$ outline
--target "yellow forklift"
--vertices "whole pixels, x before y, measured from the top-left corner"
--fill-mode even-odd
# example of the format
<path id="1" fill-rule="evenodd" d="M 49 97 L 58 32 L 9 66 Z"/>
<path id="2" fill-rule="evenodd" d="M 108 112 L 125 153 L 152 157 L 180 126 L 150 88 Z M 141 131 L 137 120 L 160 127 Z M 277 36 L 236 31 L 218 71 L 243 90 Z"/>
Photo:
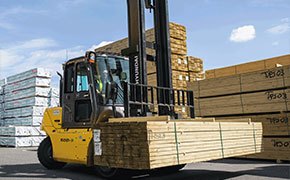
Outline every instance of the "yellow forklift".
<path id="1" fill-rule="evenodd" d="M 179 116 L 174 111 L 174 104 L 178 104 L 190 108 L 190 115 L 194 118 L 193 99 L 193 91 L 178 90 L 178 94 L 182 94 L 175 100 L 175 94 L 176 90 L 172 89 L 171 74 L 171 59 L 167 0 L 127 0 L 128 11 L 129 43 L 129 48 L 123 50 L 121 56 L 101 54 L 90 51 L 85 54 L 85 56 L 69 60 L 63 66 L 63 75 L 60 74 L 60 101 L 61 107 L 48 108 L 45 112 L 41 128 L 46 132 L 47 136 L 41 143 L 38 149 L 38 158 L 42 165 L 49 169 L 55 169 L 62 168 L 67 163 L 73 163 L 82 164 L 88 166 L 95 166 L 100 174 L 106 178 L 111 178 L 119 174 L 120 169 L 99 166 L 94 163 L 94 134 L 99 124 L 107 122 L 109 118 L 128 117 L 134 118 L 142 116 L 155 115 L 150 110 L 149 106 L 157 103 L 159 116 L 164 115 L 168 115 L 175 119 Z M 152 10 L 154 15 L 155 43 L 153 44 L 147 43 L 145 37 L 145 18 L 144 14 L 145 8 Z M 147 59 L 156 62 L 157 80 L 157 87 L 147 86 L 147 76 L 146 63 Z M 154 48 L 157 56 L 153 57 L 146 54 L 146 48 Z M 148 99 L 148 92 L 157 91 L 157 101 L 153 96 Z M 171 170 L 178 170 L 185 165 L 181 165 L 167 168 Z"/>

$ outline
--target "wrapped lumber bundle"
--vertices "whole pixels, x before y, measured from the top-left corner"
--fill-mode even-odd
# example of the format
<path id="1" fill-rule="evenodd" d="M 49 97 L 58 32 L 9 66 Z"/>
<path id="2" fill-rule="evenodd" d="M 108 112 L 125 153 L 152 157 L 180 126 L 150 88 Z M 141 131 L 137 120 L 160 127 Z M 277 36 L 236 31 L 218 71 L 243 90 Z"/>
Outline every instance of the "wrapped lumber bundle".
<path id="1" fill-rule="evenodd" d="M 3 95 L 4 93 L 4 86 L 6 83 L 6 79 L 1 79 L 0 82 L 0 95 Z"/>
<path id="2" fill-rule="evenodd" d="M 51 78 L 51 74 L 49 70 L 42 68 L 35 68 L 30 70 L 11 76 L 7 77 L 7 83 L 10 84 L 16 82 L 23 81 L 23 80 L 31 78 L 36 77 Z"/>
<path id="3" fill-rule="evenodd" d="M 29 147 L 38 146 L 45 137 L 46 136 L 29 136 L 25 137 L 5 136 L 0 136 L 0 146 L 15 147 Z"/>
<path id="4" fill-rule="evenodd" d="M 290 159 L 290 137 L 264 137 L 262 140 L 262 152 L 250 155 L 244 156 L 244 157 L 248 158 L 261 159 L 265 159 L 281 161 L 289 161 Z"/>
<path id="5" fill-rule="evenodd" d="M 207 117 L 229 115 L 234 115 L 262 113 L 268 113 L 287 112 L 289 111 L 290 103 L 290 89 L 284 89 L 280 90 L 275 90 L 259 92 L 233 95 L 216 97 L 204 98 L 196 99 L 195 103 L 196 105 L 196 115 L 202 117 Z"/>
<path id="6" fill-rule="evenodd" d="M 50 91 L 52 90 L 48 87 L 35 87 L 37 86 L 25 89 L 12 91 L 9 91 L 11 92 L 5 94 L 5 101 L 10 101 L 24 98 L 29 97 L 35 97 L 33 96 L 42 97 L 46 97 L 46 98 L 50 96 Z"/>
<path id="7" fill-rule="evenodd" d="M 19 147 L 36 146 L 40 143 L 44 136 L 43 132 L 38 131 L 41 123 L 43 114 L 46 108 L 51 104 L 56 101 L 56 98 L 53 99 L 53 93 L 50 86 L 51 80 L 51 75 L 50 70 L 45 69 L 41 68 L 36 68 L 14 75 L 7 77 L 7 83 L 5 86 L 5 92 L 3 96 L 3 103 L 1 123 L 0 132 L 0 146 L 12 146 Z"/>
<path id="8" fill-rule="evenodd" d="M 267 138 L 287 138 L 285 140 L 290 137 L 289 123 L 290 103 L 290 65 L 273 68 L 260 70 L 254 71 L 246 73 L 238 73 L 233 75 L 222 77 L 206 79 L 201 81 L 188 83 L 188 88 L 194 91 L 195 95 L 195 115 L 201 117 L 214 117 L 217 119 L 224 119 L 224 120 L 236 118 L 251 118 L 253 122 L 262 122 L 263 128 L 263 136 L 265 140 L 263 147 L 265 151 L 257 156 L 246 156 L 256 158 L 257 157 L 266 159 L 289 160 L 289 158 L 282 158 L 280 149 L 276 151 L 274 146 L 270 146 Z M 282 153 L 290 154 L 290 149 L 284 148 Z M 274 64 L 273 59 L 271 64 Z"/>
<path id="9" fill-rule="evenodd" d="M 280 136 L 290 136 L 290 126 L 289 122 L 290 118 L 290 113 L 285 113 L 278 113 L 266 114 L 258 115 L 260 114 L 252 115 L 236 116 L 218 117 L 214 118 L 217 120 L 221 120 L 221 119 L 225 121 L 236 119 L 247 118 L 251 119 L 252 122 L 262 122 L 263 130 L 263 136 L 267 137 Z"/>
<path id="10" fill-rule="evenodd" d="M 35 116 L 43 116 L 44 112 L 46 108 L 47 107 L 41 107 L 31 106 L 29 107 L 25 107 L 14 109 L 7 110 L 5 111 L 4 116 L 5 118 L 14 117 L 18 117 Z"/>
<path id="11" fill-rule="evenodd" d="M 290 54 L 288 55 L 280 56 L 258 61 L 251 62 L 227 67 L 209 70 L 208 69 L 205 73 L 206 79 L 222 77 L 230 76 L 232 75 L 245 73 L 252 72 L 256 71 L 269 69 L 281 66 L 281 65 L 284 66 L 290 65 Z"/>
<path id="12" fill-rule="evenodd" d="M 1 127 L 4 123 L 3 117 L 4 115 L 4 90 L 6 82 L 6 79 L 1 79 L 0 82 L 0 125 Z"/>
<path id="13" fill-rule="evenodd" d="M 28 116 L 22 117 L 17 117 L 13 116 L 13 117 L 10 116 L 2 120 L 2 126 L 35 126 L 40 126 L 42 121 L 43 114 L 40 112 L 41 113 L 37 113 L 37 115 L 32 115 L 32 114 Z"/>
<path id="14" fill-rule="evenodd" d="M 3 136 L 44 136 L 45 134 L 44 132 L 40 130 L 40 127 L 22 126 L 9 126 L 5 127 L 0 127 L 0 134 Z"/>
<path id="15" fill-rule="evenodd" d="M 26 79 L 22 81 L 15 82 L 7 84 L 5 87 L 5 91 L 8 92 L 12 92 L 16 90 L 20 90 L 28 88 L 37 87 L 45 87 L 49 88 L 50 86 L 51 80 L 50 78 L 32 77 L 33 78 Z"/>
<path id="16" fill-rule="evenodd" d="M 196 102 L 197 107 L 196 110 L 196 114 L 201 117 L 208 116 L 233 115 L 257 113 L 272 113 L 284 111 L 289 111 L 289 105 L 290 89 L 287 88 L 290 87 L 290 66 L 285 66 L 277 68 L 259 71 L 236 75 L 210 79 L 189 83 L 189 88 L 195 92 Z"/>
<path id="17" fill-rule="evenodd" d="M 140 119 L 136 122 L 132 122 L 132 118 L 117 119 L 108 123 L 101 125 L 95 139 L 95 160 L 96 164 L 117 168 L 140 169 L 152 169 L 166 166 L 170 166 L 195 162 L 199 162 L 251 154 L 261 152 L 261 148 L 262 128 L 260 123 L 236 122 L 199 122 L 191 120 L 187 121 L 162 121 L 158 120 L 154 121 L 152 116 L 148 121 Z"/>
<path id="18" fill-rule="evenodd" d="M 6 102 L 5 103 L 5 108 L 6 110 L 19 108 L 23 107 L 36 106 L 44 107 L 48 107 L 48 98 L 42 97 L 29 97 L 27 98 L 22 99 Z"/>
<path id="19" fill-rule="evenodd" d="M 59 98 L 59 93 L 60 95 L 59 89 L 53 88 L 51 88 L 50 91 L 49 97 L 48 101 L 49 101 L 48 103 L 49 107 L 58 107 L 60 105 Z"/>

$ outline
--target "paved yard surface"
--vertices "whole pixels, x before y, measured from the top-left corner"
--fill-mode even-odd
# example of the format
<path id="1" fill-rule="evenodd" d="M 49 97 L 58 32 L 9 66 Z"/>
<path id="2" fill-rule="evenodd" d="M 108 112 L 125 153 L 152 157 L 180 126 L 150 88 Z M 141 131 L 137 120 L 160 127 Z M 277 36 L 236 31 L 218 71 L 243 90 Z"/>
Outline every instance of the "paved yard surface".
<path id="1" fill-rule="evenodd" d="M 242 160 L 240 159 L 223 159 L 225 160 L 212 161 L 212 162 L 189 164 L 179 172 L 174 174 L 149 176 L 147 175 L 141 175 L 137 177 L 133 177 L 134 179 L 147 180 L 174 180 L 181 179 L 190 180 L 209 179 L 209 180 L 224 179 L 290 179 L 290 164 L 285 163 L 279 164 L 272 161 Z M 27 149 L 3 148 L 0 147 L 0 179 L 18 179 L 23 180 L 27 179 L 32 180 L 41 179 L 50 180 L 48 179 L 59 180 L 63 179 L 84 180 L 94 180 L 103 179 L 96 175 L 93 169 L 78 165 L 67 165 L 63 170 L 48 170 L 40 165 L 37 159 L 35 148 Z"/>

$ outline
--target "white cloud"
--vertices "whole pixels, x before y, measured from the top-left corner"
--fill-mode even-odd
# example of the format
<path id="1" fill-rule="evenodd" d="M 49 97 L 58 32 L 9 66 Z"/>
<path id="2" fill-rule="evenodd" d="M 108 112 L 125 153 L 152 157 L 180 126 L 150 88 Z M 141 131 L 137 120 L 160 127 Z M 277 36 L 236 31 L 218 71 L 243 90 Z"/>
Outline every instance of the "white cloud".
<path id="1" fill-rule="evenodd" d="M 96 45 L 92 45 L 88 50 L 93 51 L 98 48 L 105 46 L 113 42 L 114 41 L 102 41 L 102 42 Z"/>
<path id="2" fill-rule="evenodd" d="M 53 39 L 44 38 L 40 38 L 38 39 L 33 39 L 22 43 L 17 46 L 14 47 L 14 49 L 40 49 L 52 47 L 58 46 L 57 45 L 56 41 L 52 40 Z"/>
<path id="3" fill-rule="evenodd" d="M 280 20 L 281 22 L 281 24 L 274 26 L 268 29 L 267 30 L 268 33 L 275 34 L 282 34 L 290 30 L 289 18 L 284 18 Z"/>
<path id="4" fill-rule="evenodd" d="M 56 71 L 62 72 L 62 64 L 68 59 L 84 55 L 85 53 L 83 46 L 78 46 L 67 49 L 63 48 L 54 50 L 50 49 L 53 47 L 53 49 L 57 48 L 57 43 L 55 40 L 44 38 L 39 39 L 34 39 L 22 42 L 20 42 L 8 45 L 4 48 L 0 49 L 0 79 L 17 73 L 37 67 L 41 67 L 51 69 L 54 75 Z"/>
<path id="5" fill-rule="evenodd" d="M 255 28 L 253 25 L 247 25 L 245 26 L 239 27 L 235 29 L 232 30 L 230 38 L 230 41 L 237 42 L 246 42 L 252 40 L 256 37 L 256 33 Z"/>

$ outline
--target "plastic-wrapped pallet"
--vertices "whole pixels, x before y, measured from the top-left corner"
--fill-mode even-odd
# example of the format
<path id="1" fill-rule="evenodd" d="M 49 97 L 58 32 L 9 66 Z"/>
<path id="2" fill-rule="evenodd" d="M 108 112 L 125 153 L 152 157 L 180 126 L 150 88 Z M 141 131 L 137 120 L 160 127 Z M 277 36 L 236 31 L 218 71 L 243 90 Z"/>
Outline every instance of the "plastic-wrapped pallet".
<path id="1" fill-rule="evenodd" d="M 45 137 L 46 136 L 38 136 L 20 137 L 16 137 L 0 136 L 0 146 L 5 146 L 22 147 L 27 147 L 38 146 L 40 143 Z"/>
<path id="2" fill-rule="evenodd" d="M 10 118 L 6 118 L 2 120 L 2 126 L 13 126 L 11 125 L 16 126 L 40 126 L 42 122 L 43 116 L 30 116 L 26 117 L 20 117 Z"/>
<path id="3" fill-rule="evenodd" d="M 1 95 L 0 93 L 0 103 L 1 105 L 4 101 L 4 95 Z"/>
<path id="4" fill-rule="evenodd" d="M 6 79 L 1 79 L 0 82 L 0 86 L 4 86 L 2 85 L 6 84 Z"/>
<path id="5" fill-rule="evenodd" d="M 6 110 L 11 109 L 19 108 L 23 107 L 34 106 L 38 106 L 47 107 L 48 105 L 48 98 L 40 97 L 30 97 L 28 98 L 22 99 L 6 102 L 5 103 L 5 108 Z"/>
<path id="6" fill-rule="evenodd" d="M 0 94 L 0 126 L 2 126 L 4 121 L 3 119 L 4 115 L 4 104 L 5 103 L 1 102 L 1 98 L 3 98 L 2 94 L 1 96 Z"/>
<path id="7" fill-rule="evenodd" d="M 38 87 L 50 87 L 51 81 L 51 79 L 49 78 L 35 77 L 31 77 L 33 78 L 25 79 L 26 80 L 10 83 L 8 83 L 5 88 L 6 93 L 7 92 L 11 92 L 17 90 L 24 89 L 37 86 Z"/>
<path id="8" fill-rule="evenodd" d="M 35 116 L 43 116 L 44 114 L 44 110 L 45 112 L 46 107 L 38 107 L 33 106 L 29 107 L 20 108 L 8 110 L 7 109 L 4 113 L 4 118 L 20 117 Z"/>
<path id="9" fill-rule="evenodd" d="M 50 95 L 50 88 L 46 87 L 33 87 L 29 88 L 20 90 L 16 90 L 11 92 L 6 93 L 5 96 L 5 102 L 6 102 L 19 99 L 30 97 L 35 97 L 33 96 L 40 97 L 49 97 Z"/>
<path id="10" fill-rule="evenodd" d="M 22 126 L 9 126 L 7 127 L 0 127 L 0 132 L 1 136 L 45 136 L 45 132 L 40 130 L 40 127 Z"/>
<path id="11" fill-rule="evenodd" d="M 0 123 L 0 141 L 0 146 L 6 146 L 23 147 L 38 146 L 45 136 L 44 132 L 40 131 L 40 127 L 45 110 L 51 102 L 51 74 L 49 70 L 42 68 L 37 68 L 27 71 L 11 76 L 7 78 L 7 84 L 4 80 L 5 85 L 1 94 L 3 99 L 0 99 L 5 108 L 1 108 L 0 115 L 2 117 Z"/>
<path id="12" fill-rule="evenodd" d="M 51 88 L 49 102 L 49 107 L 55 107 L 59 106 L 59 89 L 55 88 Z"/>
<path id="13" fill-rule="evenodd" d="M 36 69 L 32 69 L 15 75 L 7 77 L 7 84 L 9 84 L 20 81 L 34 77 L 40 77 L 47 78 L 51 78 L 51 74 L 50 70 L 42 68 L 34 68 Z"/>

